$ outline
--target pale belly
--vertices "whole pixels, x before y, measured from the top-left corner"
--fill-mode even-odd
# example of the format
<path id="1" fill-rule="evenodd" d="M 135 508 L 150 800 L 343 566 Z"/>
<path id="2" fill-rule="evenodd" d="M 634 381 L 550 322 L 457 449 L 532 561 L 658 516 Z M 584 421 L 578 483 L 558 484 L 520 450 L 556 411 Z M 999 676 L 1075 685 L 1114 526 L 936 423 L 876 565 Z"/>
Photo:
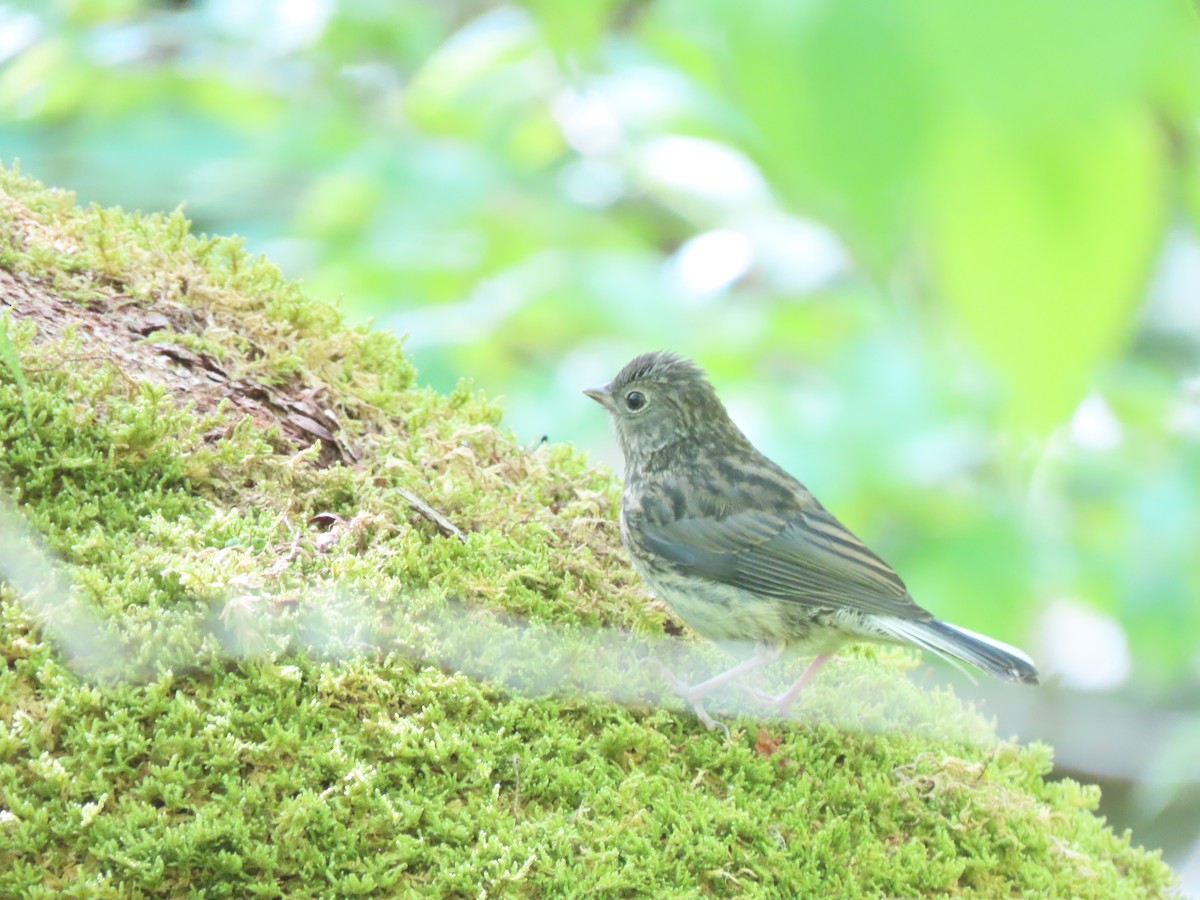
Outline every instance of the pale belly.
<path id="1" fill-rule="evenodd" d="M 643 571 L 641 566 L 636 566 L 648 586 L 692 629 L 705 638 L 715 641 L 748 641 L 766 643 L 782 643 L 804 654 L 832 652 L 849 641 L 888 639 L 859 614 L 846 610 L 823 609 L 754 594 L 726 585 L 710 582 L 700 585 L 694 580 Z"/>

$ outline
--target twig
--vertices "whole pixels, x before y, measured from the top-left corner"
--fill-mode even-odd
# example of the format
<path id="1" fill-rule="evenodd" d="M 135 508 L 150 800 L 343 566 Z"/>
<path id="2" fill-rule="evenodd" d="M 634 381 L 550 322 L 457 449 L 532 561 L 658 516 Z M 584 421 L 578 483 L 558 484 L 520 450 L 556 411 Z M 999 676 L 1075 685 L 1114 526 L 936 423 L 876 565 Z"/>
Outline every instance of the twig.
<path id="1" fill-rule="evenodd" d="M 453 536 L 465 543 L 466 539 L 464 535 L 450 520 L 423 501 L 420 497 L 403 487 L 395 488 L 406 500 L 411 508 L 431 522 L 446 536 Z"/>

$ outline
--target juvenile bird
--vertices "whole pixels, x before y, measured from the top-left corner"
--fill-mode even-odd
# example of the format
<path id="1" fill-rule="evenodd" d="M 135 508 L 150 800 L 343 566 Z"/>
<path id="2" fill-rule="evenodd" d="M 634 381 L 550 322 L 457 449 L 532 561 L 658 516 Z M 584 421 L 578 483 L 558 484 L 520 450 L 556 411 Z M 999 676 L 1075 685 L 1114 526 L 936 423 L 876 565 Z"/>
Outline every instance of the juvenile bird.
<path id="1" fill-rule="evenodd" d="M 760 645 L 754 656 L 697 685 L 673 684 L 708 728 L 718 727 L 702 704 L 709 692 L 777 659 L 789 647 L 817 655 L 791 688 L 772 700 L 783 715 L 837 647 L 855 640 L 912 644 L 954 661 L 965 661 L 1003 680 L 1036 684 L 1039 676 L 1030 658 L 1011 646 L 937 619 L 914 602 L 900 577 L 820 504 L 802 483 L 757 451 L 730 418 L 702 369 L 676 354 L 660 350 L 635 357 L 606 387 L 583 391 L 609 411 L 626 464 L 621 521 L 622 540 L 643 580 L 698 634 L 714 641 L 752 641 Z"/>

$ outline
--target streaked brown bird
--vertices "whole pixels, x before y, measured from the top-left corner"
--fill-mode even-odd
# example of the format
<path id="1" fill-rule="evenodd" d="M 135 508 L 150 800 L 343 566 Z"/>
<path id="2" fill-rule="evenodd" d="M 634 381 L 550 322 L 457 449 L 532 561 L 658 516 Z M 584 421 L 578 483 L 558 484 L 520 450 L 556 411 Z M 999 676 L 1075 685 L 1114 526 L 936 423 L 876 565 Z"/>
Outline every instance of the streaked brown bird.
<path id="1" fill-rule="evenodd" d="M 713 641 L 752 641 L 760 645 L 754 656 L 695 686 L 671 680 L 708 728 L 721 727 L 705 710 L 703 700 L 711 691 L 771 662 L 790 647 L 816 656 L 792 687 L 772 701 L 783 715 L 836 649 L 849 641 L 907 642 L 955 662 L 962 660 L 1006 681 L 1036 684 L 1039 678 L 1033 662 L 1016 648 L 938 619 L 914 602 L 901 578 L 817 501 L 803 484 L 756 450 L 730 417 L 700 367 L 674 353 L 659 351 L 640 355 L 623 368 L 608 386 L 583 392 L 609 411 L 626 464 L 621 523 L 622 539 L 641 578 L 696 632 Z"/>

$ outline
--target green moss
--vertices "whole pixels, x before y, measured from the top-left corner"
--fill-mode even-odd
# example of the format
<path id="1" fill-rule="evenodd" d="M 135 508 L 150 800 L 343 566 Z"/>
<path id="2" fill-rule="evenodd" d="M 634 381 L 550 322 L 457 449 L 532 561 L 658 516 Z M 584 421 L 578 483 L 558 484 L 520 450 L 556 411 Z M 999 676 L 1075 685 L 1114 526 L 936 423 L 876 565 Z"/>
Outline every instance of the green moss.
<path id="1" fill-rule="evenodd" d="M 76 208 L 69 196 L 8 172 L 0 173 L 0 264 L 29 290 L 67 299 L 62 316 L 163 316 L 154 333 L 113 332 L 99 347 L 89 331 L 13 314 L 7 332 L 24 385 L 0 368 L 0 484 L 44 547 L 62 562 L 68 599 L 0 587 L 0 889 L 3 896 L 736 896 L 1155 897 L 1170 890 L 1170 870 L 1095 818 L 1096 791 L 1047 779 L 1050 750 L 995 741 L 992 726 L 945 691 L 923 692 L 899 673 L 913 662 L 903 651 L 852 652 L 804 698 L 805 725 L 731 717 L 732 739 L 706 732 L 635 658 L 648 650 L 715 662 L 715 649 L 664 638 L 665 610 L 646 599 L 618 546 L 614 480 L 566 446 L 525 451 L 497 426 L 500 410 L 464 385 L 447 397 L 419 388 L 395 338 L 350 327 L 233 241 L 192 236 L 184 218 Z M 334 443 L 287 429 L 303 397 L 331 413 Z M 93 620 L 104 659 L 72 656 L 62 612 Z M 463 539 L 415 509 L 402 490 L 449 518 Z M 237 391 L 274 398 L 249 412 Z"/>

